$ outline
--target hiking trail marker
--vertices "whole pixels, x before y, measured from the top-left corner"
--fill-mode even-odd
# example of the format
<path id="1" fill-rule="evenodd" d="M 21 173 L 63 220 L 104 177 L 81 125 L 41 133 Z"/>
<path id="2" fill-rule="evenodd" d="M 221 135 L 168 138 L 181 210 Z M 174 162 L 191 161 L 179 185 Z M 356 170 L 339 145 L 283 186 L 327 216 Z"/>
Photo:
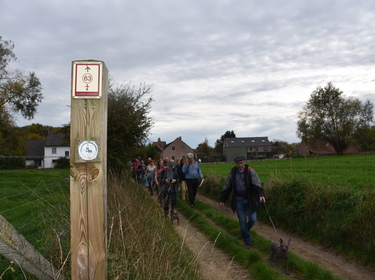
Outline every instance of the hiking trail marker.
<path id="1" fill-rule="evenodd" d="M 73 62 L 73 66 L 72 93 L 72 98 L 101 98 L 102 94 L 102 86 L 103 66 L 103 62 L 93 61 L 77 61 Z"/>
<path id="2" fill-rule="evenodd" d="M 71 106 L 70 135 L 70 205 L 71 239 L 71 279 L 76 280 L 103 280 L 107 279 L 107 114 L 108 92 L 108 71 L 103 61 L 87 60 L 72 62 Z"/>

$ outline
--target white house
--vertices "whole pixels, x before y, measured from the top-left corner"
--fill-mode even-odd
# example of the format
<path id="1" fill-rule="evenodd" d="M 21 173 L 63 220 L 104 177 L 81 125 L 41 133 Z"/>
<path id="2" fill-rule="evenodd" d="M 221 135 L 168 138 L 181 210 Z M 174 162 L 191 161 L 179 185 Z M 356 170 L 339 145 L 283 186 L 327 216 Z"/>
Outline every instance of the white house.
<path id="1" fill-rule="evenodd" d="M 62 133 L 51 133 L 47 135 L 46 140 L 44 147 L 44 168 L 53 168 L 56 161 L 61 157 L 70 158 L 70 144 L 69 139 L 66 139 L 65 135 Z"/>
<path id="2" fill-rule="evenodd" d="M 51 133 L 47 135 L 46 140 L 30 140 L 25 143 L 26 148 L 25 150 L 26 166 L 34 166 L 38 168 L 53 168 L 57 160 L 62 157 L 70 159 L 70 146 L 69 139 L 67 139 L 63 133 Z"/>

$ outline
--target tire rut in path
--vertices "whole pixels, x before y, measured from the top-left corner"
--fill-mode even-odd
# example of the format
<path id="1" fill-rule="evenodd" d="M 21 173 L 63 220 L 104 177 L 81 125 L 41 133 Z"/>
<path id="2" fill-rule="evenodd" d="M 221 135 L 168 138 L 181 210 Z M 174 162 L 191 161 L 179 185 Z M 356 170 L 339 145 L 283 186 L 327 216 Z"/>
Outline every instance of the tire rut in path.
<path id="1" fill-rule="evenodd" d="M 179 214 L 180 224 L 175 226 L 175 230 L 180 234 L 186 244 L 194 254 L 200 266 L 200 270 L 199 273 L 202 278 L 208 280 L 232 280 L 230 279 L 246 280 L 250 279 L 249 271 L 236 263 L 226 254 L 214 246 L 214 245 L 204 234 L 200 232 L 193 226 L 189 222 L 184 216 Z"/>
<path id="2" fill-rule="evenodd" d="M 330 271 L 335 275 L 341 277 L 342 279 L 355 280 L 375 280 L 375 272 L 372 272 L 349 259 L 337 254 L 331 250 L 322 246 L 306 241 L 294 234 L 287 233 L 281 229 L 277 229 L 279 236 L 285 240 L 292 239 L 289 250 L 296 255 L 306 260 L 312 261 Z M 258 234 L 267 239 L 272 240 L 277 240 L 278 238 L 273 227 L 259 221 L 257 221 L 253 229 Z M 232 211 L 229 207 L 221 208 L 218 202 L 198 194 L 197 198 L 203 202 L 208 204 L 215 209 L 228 216 L 237 219 L 236 215 Z"/>

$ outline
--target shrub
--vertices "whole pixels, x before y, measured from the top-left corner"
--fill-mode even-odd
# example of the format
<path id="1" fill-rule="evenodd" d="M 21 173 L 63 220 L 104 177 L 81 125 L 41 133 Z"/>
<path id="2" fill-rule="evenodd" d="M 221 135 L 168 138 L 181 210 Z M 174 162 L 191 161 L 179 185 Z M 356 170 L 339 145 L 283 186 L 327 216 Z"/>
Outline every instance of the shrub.
<path id="1" fill-rule="evenodd" d="M 55 163 L 54 168 L 61 169 L 69 169 L 70 167 L 70 161 L 69 159 L 65 157 L 60 157 L 62 158 L 57 159 Z"/>
<path id="2" fill-rule="evenodd" d="M 2 157 L 4 158 L 0 158 L 0 169 L 3 170 L 17 169 L 21 169 L 25 168 L 25 158 L 21 157 Z"/>

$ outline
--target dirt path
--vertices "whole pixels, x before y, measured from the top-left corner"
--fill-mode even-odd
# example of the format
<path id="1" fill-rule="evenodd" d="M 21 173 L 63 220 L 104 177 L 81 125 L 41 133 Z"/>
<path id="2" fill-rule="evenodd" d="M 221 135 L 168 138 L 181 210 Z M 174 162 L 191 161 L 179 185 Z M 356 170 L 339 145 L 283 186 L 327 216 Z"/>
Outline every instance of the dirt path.
<path id="1" fill-rule="evenodd" d="M 200 232 L 194 227 L 180 214 L 179 216 L 180 224 L 175 226 L 176 231 L 182 236 L 188 246 L 196 256 L 202 270 L 200 271 L 202 278 L 209 280 L 215 279 L 216 280 L 225 280 L 236 279 L 241 280 L 250 279 L 248 270 L 233 262 L 230 257 L 219 249 L 215 247 L 213 243 L 209 241 L 205 235 Z"/>
<path id="2" fill-rule="evenodd" d="M 204 278 L 208 280 L 215 279 L 251 279 L 247 270 L 236 264 L 224 253 L 217 248 L 212 249 L 213 245 L 203 234 L 198 231 L 182 217 L 180 217 L 180 226 L 176 226 L 176 230 L 180 233 L 183 238 L 186 238 L 186 242 L 191 249 L 197 256 L 203 270 L 202 274 Z M 304 240 L 295 235 L 287 233 L 280 229 L 277 230 L 280 236 L 285 239 L 292 239 L 290 247 L 290 251 L 304 259 L 312 261 L 331 271 L 334 274 L 344 279 L 355 280 L 375 280 L 375 274 L 347 259 L 335 253 L 328 249 Z M 253 229 L 260 235 L 267 239 L 276 240 L 277 236 L 273 228 L 258 221 Z M 200 195 L 197 198 L 223 213 L 237 219 L 230 208 L 221 208 L 217 202 Z"/>

